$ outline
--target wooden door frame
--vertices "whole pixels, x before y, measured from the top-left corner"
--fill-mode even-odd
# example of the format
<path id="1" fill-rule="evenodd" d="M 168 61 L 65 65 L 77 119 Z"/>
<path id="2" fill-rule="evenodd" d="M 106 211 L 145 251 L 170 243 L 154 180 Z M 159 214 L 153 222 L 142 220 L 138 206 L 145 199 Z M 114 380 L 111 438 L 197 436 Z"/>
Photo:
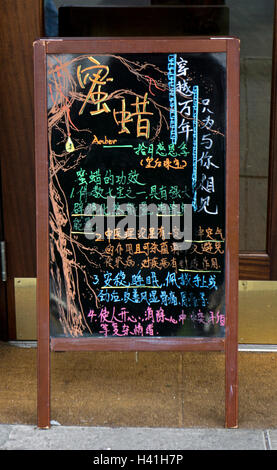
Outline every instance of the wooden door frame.
<path id="1" fill-rule="evenodd" d="M 268 182 L 267 216 L 266 251 L 254 252 L 240 252 L 239 261 L 239 280 L 277 280 L 277 183 L 277 93 L 276 87 L 277 73 L 277 1 L 275 0 L 275 5 L 273 31 L 272 75 L 271 88 L 270 134 L 269 149 Z"/>
<path id="2" fill-rule="evenodd" d="M 0 274 L 0 341 L 7 341 L 8 337 L 8 332 L 7 311 L 7 295 L 6 282 L 1 278 L 3 277 L 2 272 L 2 258 L 0 252 L 0 267 L 1 265 Z M 4 229 L 3 216 L 2 203 L 1 170 L 0 166 L 0 242 L 4 240 Z"/>
<path id="3" fill-rule="evenodd" d="M 1 149 L 0 161 L 1 173 L 1 191 L 3 209 L 2 231 L 0 239 L 4 240 L 6 248 L 7 280 L 3 282 L 0 275 L 0 340 L 17 340 L 16 325 L 14 278 L 32 278 L 36 276 L 35 250 L 35 189 L 34 178 L 35 174 L 34 149 L 33 87 L 33 43 L 36 38 L 43 35 L 43 0 L 1 0 L 0 7 L 1 64 L 0 91 L 2 124 L 0 133 Z"/>
<path id="4" fill-rule="evenodd" d="M 267 209 L 268 213 L 267 232 L 267 251 L 270 262 L 270 272 L 269 278 L 272 280 L 277 280 L 277 249 L 276 245 L 277 239 L 277 188 L 276 184 L 277 178 L 277 91 L 276 87 L 277 73 L 277 1 L 275 0 L 274 25 L 273 47 L 272 62 L 272 73 L 271 96 L 271 108 L 270 131 L 269 169 L 268 178 L 268 205 Z"/>

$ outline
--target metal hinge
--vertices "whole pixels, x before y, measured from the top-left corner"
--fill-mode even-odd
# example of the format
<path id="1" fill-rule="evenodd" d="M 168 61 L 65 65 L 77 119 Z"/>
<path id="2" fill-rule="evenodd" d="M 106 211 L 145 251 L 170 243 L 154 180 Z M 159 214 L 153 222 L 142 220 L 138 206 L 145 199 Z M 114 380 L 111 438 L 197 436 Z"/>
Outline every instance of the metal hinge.
<path id="1" fill-rule="evenodd" d="M 6 246 L 5 241 L 0 241 L 1 265 L 1 278 L 3 282 L 5 282 L 7 281 L 7 277 L 6 260 Z"/>

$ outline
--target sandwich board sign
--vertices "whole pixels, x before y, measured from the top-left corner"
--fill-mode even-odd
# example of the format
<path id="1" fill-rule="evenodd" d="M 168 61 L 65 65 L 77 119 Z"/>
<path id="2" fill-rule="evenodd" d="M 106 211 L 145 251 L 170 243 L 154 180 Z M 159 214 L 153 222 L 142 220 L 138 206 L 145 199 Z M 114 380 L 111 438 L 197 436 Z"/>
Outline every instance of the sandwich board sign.
<path id="1" fill-rule="evenodd" d="M 238 235 L 239 133 L 239 41 L 234 38 L 80 38 L 40 39 L 34 43 L 37 229 L 38 391 L 38 423 L 40 427 L 50 427 L 50 351 L 86 350 L 133 351 L 173 350 L 186 351 L 224 351 L 226 358 L 226 427 L 237 427 L 237 393 Z"/>

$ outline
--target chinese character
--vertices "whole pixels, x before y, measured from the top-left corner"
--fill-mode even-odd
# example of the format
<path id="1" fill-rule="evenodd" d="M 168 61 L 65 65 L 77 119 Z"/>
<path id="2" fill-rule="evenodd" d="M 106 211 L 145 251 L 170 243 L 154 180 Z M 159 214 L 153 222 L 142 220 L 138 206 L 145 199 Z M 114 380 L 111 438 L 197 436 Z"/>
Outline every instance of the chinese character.
<path id="1" fill-rule="evenodd" d="M 110 112 L 109 108 L 105 102 L 108 97 L 108 93 L 102 91 L 101 88 L 109 81 L 113 81 L 113 78 L 106 78 L 109 74 L 109 67 L 105 65 L 101 65 L 96 59 L 92 57 L 87 58 L 94 64 L 81 70 L 81 64 L 77 68 L 77 77 L 81 88 L 85 88 L 88 82 L 91 82 L 91 86 L 82 106 L 79 112 L 80 116 L 82 114 L 84 109 L 88 102 L 92 102 L 96 106 L 96 110 L 90 112 L 91 115 L 95 115 L 104 112 Z"/>
<path id="2" fill-rule="evenodd" d="M 136 112 L 132 113 L 126 110 L 126 104 L 125 99 L 122 99 L 122 106 L 121 111 L 113 111 L 114 118 L 117 124 L 121 126 L 119 134 L 124 133 L 130 134 L 129 130 L 125 125 L 133 121 L 133 117 L 137 117 L 137 137 L 144 137 L 149 138 L 150 132 L 150 122 L 147 118 L 142 118 L 142 115 L 153 115 L 153 113 L 146 111 L 146 105 L 150 103 L 147 101 L 148 93 L 145 93 L 143 100 L 141 102 L 139 96 L 136 96 L 136 102 L 131 104 L 131 106 L 135 106 L 135 111 Z M 117 118 L 117 115 L 122 116 L 119 118 Z"/>

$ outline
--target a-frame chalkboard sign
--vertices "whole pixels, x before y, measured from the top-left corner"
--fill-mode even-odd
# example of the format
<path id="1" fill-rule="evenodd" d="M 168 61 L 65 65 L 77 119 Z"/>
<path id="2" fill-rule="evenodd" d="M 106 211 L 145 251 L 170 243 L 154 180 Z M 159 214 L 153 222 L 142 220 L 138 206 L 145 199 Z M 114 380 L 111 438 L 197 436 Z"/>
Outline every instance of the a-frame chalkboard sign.
<path id="1" fill-rule="evenodd" d="M 50 427 L 50 351 L 87 350 L 132 351 L 163 350 L 202 351 L 224 351 L 226 359 L 226 399 L 225 422 L 227 427 L 238 427 L 237 337 L 238 287 L 239 115 L 239 41 L 235 38 L 97 38 L 39 39 L 34 44 L 37 230 L 38 391 L 38 427 Z"/>

